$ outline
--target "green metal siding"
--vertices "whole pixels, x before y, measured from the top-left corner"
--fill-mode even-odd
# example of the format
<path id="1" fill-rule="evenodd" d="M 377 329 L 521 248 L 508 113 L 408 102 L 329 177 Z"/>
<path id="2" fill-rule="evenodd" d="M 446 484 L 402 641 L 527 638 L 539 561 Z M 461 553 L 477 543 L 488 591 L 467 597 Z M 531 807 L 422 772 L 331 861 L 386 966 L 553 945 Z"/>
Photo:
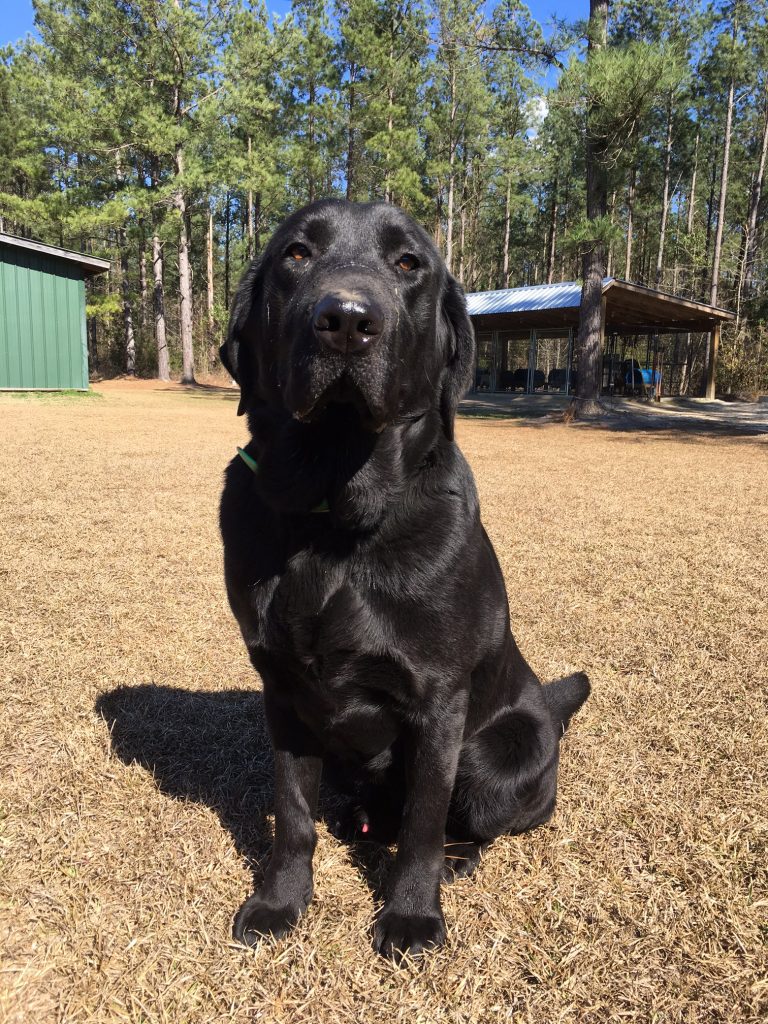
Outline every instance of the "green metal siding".
<path id="1" fill-rule="evenodd" d="M 32 251 L 0 244 L 0 388 L 39 389 L 88 389 L 88 378 L 84 283 L 81 268 L 75 264 Z"/>

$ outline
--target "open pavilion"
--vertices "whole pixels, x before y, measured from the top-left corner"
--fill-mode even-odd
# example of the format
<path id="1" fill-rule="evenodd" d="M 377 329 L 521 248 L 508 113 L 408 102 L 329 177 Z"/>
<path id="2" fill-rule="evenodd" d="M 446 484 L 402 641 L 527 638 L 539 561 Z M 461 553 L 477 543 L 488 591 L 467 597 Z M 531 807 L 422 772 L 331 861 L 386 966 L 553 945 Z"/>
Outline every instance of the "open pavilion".
<path id="1" fill-rule="evenodd" d="M 604 391 L 624 390 L 628 366 L 661 372 L 661 393 L 714 396 L 717 358 L 722 323 L 736 319 L 730 311 L 608 276 L 603 283 L 602 316 L 602 387 Z M 578 329 L 581 282 L 567 282 L 467 294 L 467 306 L 477 337 L 477 363 L 474 390 L 572 393 L 579 367 L 573 340 Z"/>

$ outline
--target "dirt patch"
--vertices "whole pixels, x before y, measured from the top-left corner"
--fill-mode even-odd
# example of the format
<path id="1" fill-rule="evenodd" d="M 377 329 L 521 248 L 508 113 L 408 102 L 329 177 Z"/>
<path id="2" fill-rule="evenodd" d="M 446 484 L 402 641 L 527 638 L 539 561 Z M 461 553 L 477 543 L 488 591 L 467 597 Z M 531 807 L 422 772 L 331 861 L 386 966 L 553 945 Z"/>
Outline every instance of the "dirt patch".
<path id="1" fill-rule="evenodd" d="M 595 690 L 564 743 L 559 808 L 551 824 L 527 836 L 503 838 L 490 848 L 476 876 L 444 890 L 450 942 L 421 968 L 394 968 L 372 954 L 369 931 L 385 859 L 355 857 L 320 822 L 314 903 L 292 938 L 248 952 L 229 943 L 232 913 L 258 879 L 269 843 L 270 765 L 258 688 L 225 599 L 216 515 L 223 468 L 244 436 L 245 423 L 235 417 L 236 394 L 132 385 L 100 386 L 102 401 L 21 402 L 0 398 L 7 441 L 0 452 L 2 601 L 0 605 L 2 865 L 0 873 L 0 1019 L 9 1022 L 312 1022 L 604 1022 L 758 1022 L 766 1012 L 766 798 L 768 625 L 765 550 L 766 441 L 756 438 L 701 439 L 474 420 L 460 421 L 457 435 L 477 475 L 486 522 L 506 575 L 516 636 L 528 658 L 544 679 L 586 668 Z"/>

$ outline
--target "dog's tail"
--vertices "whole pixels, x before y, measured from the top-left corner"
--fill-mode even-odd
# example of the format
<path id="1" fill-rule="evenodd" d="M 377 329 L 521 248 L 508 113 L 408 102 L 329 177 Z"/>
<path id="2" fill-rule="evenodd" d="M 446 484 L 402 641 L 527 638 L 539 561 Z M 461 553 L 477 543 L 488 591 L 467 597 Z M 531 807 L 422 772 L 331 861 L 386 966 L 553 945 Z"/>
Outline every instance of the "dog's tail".
<path id="1" fill-rule="evenodd" d="M 568 726 L 571 718 L 585 702 L 590 695 L 591 689 L 587 674 L 579 672 L 562 678 L 544 686 L 543 691 L 546 703 L 554 721 L 564 733 Z"/>

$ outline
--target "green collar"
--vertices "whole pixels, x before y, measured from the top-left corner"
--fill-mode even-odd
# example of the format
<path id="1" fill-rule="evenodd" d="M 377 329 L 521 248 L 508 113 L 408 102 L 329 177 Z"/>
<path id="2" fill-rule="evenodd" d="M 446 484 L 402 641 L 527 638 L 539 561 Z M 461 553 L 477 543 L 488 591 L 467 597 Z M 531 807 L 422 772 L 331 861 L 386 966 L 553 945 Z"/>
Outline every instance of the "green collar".
<path id="1" fill-rule="evenodd" d="M 259 470 L 259 466 L 257 462 L 250 454 L 240 447 L 237 447 L 237 453 L 254 474 L 258 474 Z M 313 513 L 320 513 L 329 512 L 329 507 L 326 499 L 316 507 L 310 510 Z"/>

